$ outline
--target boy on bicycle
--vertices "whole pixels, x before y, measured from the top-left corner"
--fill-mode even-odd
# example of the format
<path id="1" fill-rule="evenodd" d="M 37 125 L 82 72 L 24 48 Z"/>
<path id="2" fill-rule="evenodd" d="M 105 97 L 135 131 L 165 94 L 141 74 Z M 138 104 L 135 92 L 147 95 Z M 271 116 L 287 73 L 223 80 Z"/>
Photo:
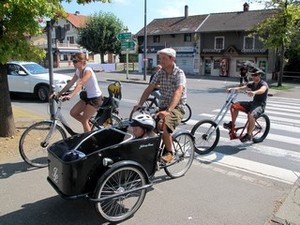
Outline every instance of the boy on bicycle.
<path id="1" fill-rule="evenodd" d="M 231 129 L 232 123 L 235 124 L 236 119 L 241 108 L 247 113 L 249 123 L 247 129 L 247 133 L 240 139 L 242 143 L 252 140 L 252 133 L 255 127 L 255 120 L 263 113 L 265 109 L 267 96 L 268 92 L 268 85 L 265 81 L 261 79 L 261 75 L 263 72 L 259 70 L 255 70 L 254 72 L 250 73 L 253 81 L 238 87 L 230 88 L 227 89 L 228 93 L 233 90 L 235 91 L 242 90 L 249 90 L 247 92 L 248 96 L 253 97 L 253 101 L 240 101 L 232 105 L 232 120 L 228 123 L 224 123 L 224 128 Z"/>
<path id="2" fill-rule="evenodd" d="M 162 126 L 163 134 L 163 140 L 166 149 L 166 153 L 162 157 L 163 162 L 170 162 L 174 160 L 173 151 L 173 143 L 171 135 L 175 129 L 180 123 L 183 117 L 185 112 L 186 96 L 186 78 L 184 72 L 180 68 L 176 66 L 175 60 L 176 56 L 176 51 L 171 48 L 166 48 L 159 51 L 158 52 L 159 57 L 162 68 L 154 75 L 152 80 L 148 86 L 144 91 L 137 106 L 134 106 L 133 110 L 135 111 L 142 107 L 142 106 L 149 96 L 158 85 L 160 85 L 160 91 L 161 95 L 159 103 L 159 112 L 156 114 L 159 119 L 164 119 L 163 128 Z"/>

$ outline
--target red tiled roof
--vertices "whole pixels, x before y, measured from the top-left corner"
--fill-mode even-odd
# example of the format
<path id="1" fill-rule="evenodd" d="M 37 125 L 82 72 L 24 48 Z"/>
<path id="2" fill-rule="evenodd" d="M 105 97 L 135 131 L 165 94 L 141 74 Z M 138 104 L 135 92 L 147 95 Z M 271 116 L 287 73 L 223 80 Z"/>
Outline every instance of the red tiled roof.
<path id="1" fill-rule="evenodd" d="M 77 28 L 79 28 L 84 27 L 87 21 L 88 17 L 88 16 L 81 15 L 77 14 L 67 13 L 68 14 L 67 19 L 71 24 Z"/>

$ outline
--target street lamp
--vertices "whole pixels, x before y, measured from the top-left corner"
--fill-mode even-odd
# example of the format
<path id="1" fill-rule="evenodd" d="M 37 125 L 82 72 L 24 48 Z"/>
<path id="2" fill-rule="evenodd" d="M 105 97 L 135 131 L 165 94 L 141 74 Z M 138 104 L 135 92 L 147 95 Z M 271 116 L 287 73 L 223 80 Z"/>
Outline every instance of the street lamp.
<path id="1" fill-rule="evenodd" d="M 144 80 L 146 80 L 147 70 L 147 0 L 144 0 L 144 57 L 143 55 L 144 61 L 143 59 L 144 63 Z"/>

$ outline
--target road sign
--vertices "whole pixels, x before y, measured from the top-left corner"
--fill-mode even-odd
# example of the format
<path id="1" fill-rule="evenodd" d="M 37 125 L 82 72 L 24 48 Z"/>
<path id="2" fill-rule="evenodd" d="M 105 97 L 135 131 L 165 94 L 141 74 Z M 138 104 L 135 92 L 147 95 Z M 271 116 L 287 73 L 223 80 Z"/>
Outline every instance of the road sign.
<path id="1" fill-rule="evenodd" d="M 121 48 L 122 50 L 127 49 L 134 49 L 135 47 L 135 42 L 131 41 L 127 41 L 129 42 L 121 42 Z"/>
<path id="2" fill-rule="evenodd" d="M 117 39 L 120 41 L 132 40 L 130 39 L 132 39 L 132 35 L 131 32 L 128 32 L 124 33 L 120 33 L 117 35 Z"/>

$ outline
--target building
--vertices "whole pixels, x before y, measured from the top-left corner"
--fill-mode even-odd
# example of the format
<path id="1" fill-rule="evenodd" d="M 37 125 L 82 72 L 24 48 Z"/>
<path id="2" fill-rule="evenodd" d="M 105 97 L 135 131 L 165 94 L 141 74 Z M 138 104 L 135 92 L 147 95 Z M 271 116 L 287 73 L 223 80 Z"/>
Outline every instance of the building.
<path id="1" fill-rule="evenodd" d="M 78 11 L 74 13 L 67 13 L 67 18 L 62 18 L 53 24 L 52 35 L 52 45 L 54 56 L 53 55 L 54 67 L 60 67 L 73 66 L 71 60 L 71 56 L 76 53 L 81 52 L 85 53 L 90 62 L 101 63 L 100 55 L 91 53 L 86 49 L 79 45 L 77 42 L 79 34 L 79 29 L 84 27 L 86 24 L 89 16 L 80 15 Z M 47 38 L 46 33 L 38 37 L 30 38 L 33 44 L 42 48 L 47 49 L 48 47 L 47 42 Z M 114 55 L 109 53 L 110 54 L 105 55 L 105 63 L 112 63 L 115 59 Z M 47 65 L 47 61 L 45 58 L 45 65 Z"/>
<path id="2" fill-rule="evenodd" d="M 148 66 L 154 66 L 158 63 L 157 51 L 165 47 L 173 47 L 177 52 L 176 64 L 180 67 L 188 74 L 214 76 L 228 76 L 232 77 L 239 76 L 239 70 L 240 66 L 243 61 L 249 60 L 255 63 L 266 72 L 270 72 L 273 57 L 271 52 L 263 48 L 263 44 L 258 37 L 250 35 L 250 31 L 255 25 L 276 13 L 274 10 L 249 10 L 249 5 L 245 2 L 241 11 L 224 13 L 213 13 L 204 15 L 188 16 L 188 6 L 185 6 L 183 17 L 159 19 L 155 19 L 147 25 L 147 50 Z M 139 59 L 143 59 L 144 28 L 136 34 L 138 39 L 140 48 L 140 55 Z M 142 60 L 138 63 L 142 65 Z"/>

